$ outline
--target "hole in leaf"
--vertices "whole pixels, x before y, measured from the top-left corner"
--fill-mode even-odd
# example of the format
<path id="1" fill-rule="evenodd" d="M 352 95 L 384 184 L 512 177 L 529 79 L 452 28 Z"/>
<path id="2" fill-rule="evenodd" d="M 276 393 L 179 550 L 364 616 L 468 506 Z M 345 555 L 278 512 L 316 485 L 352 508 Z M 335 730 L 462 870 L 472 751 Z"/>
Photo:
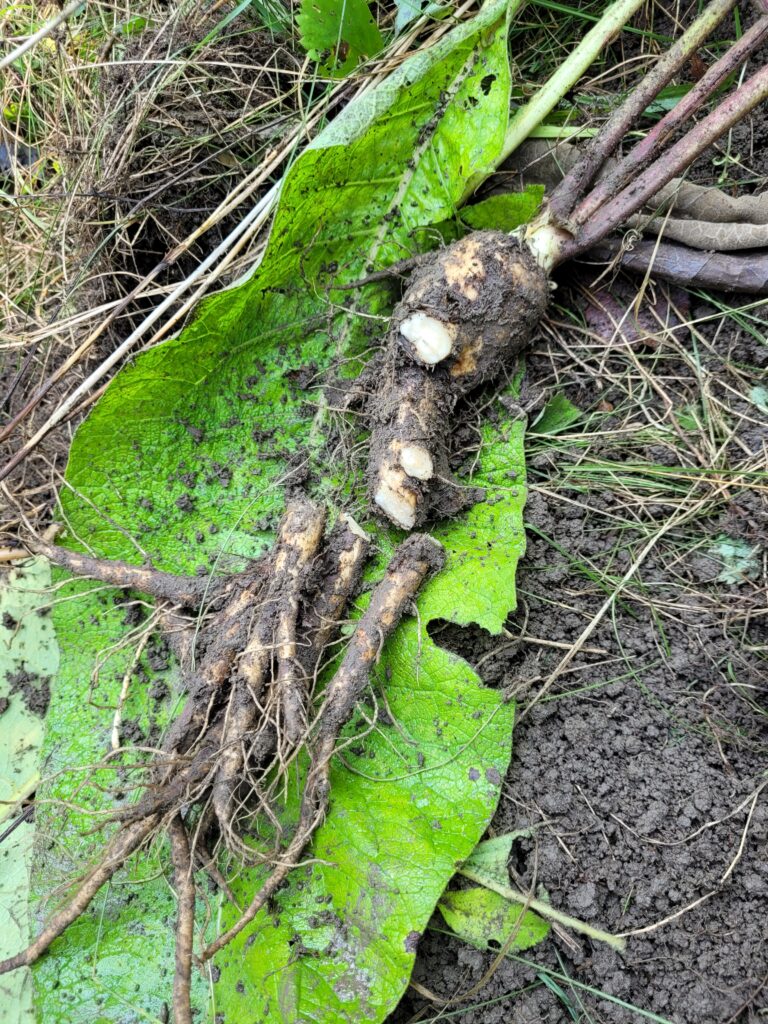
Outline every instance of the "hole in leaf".
<path id="1" fill-rule="evenodd" d="M 486 685 L 493 687 L 503 685 L 511 669 L 511 659 L 517 652 L 517 644 L 502 636 L 494 636 L 480 627 L 473 624 L 463 627 L 442 619 L 435 619 L 429 623 L 427 628 L 430 636 L 437 645 L 468 662 L 481 678 Z"/>
<path id="2" fill-rule="evenodd" d="M 510 868 L 520 879 L 524 879 L 527 873 L 529 857 L 532 848 L 531 844 L 523 840 L 519 839 L 513 843 L 509 863 Z"/>

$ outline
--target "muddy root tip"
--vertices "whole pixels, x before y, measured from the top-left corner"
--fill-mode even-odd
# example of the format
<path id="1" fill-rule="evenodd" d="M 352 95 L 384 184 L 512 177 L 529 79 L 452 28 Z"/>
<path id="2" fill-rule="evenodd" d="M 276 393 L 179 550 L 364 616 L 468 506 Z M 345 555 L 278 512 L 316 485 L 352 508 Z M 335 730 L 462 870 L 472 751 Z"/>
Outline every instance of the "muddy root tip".
<path id="1" fill-rule="evenodd" d="M 403 542 L 398 550 L 405 561 L 419 560 L 426 564 L 426 570 L 427 574 L 436 572 L 443 568 L 446 560 L 446 553 L 442 543 L 429 534 L 423 533 L 414 533 Z"/>

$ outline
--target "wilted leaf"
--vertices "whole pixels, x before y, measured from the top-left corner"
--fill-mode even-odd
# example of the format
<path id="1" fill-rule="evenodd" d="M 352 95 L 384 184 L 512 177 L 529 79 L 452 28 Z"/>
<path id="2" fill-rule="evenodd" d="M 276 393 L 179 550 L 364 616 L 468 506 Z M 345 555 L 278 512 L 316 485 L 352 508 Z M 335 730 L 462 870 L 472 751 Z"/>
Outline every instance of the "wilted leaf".
<path id="1" fill-rule="evenodd" d="M 608 345 L 644 345 L 654 349 L 667 332 L 674 331 L 674 339 L 682 344 L 690 333 L 686 323 L 690 307 L 690 297 L 686 291 L 671 285 L 651 291 L 645 290 L 638 306 L 637 283 L 618 276 L 609 282 L 605 282 L 596 288 L 589 281 L 584 293 L 587 297 L 584 313 L 587 324 L 594 333 Z"/>
<path id="2" fill-rule="evenodd" d="M 525 950 L 542 941 L 549 934 L 549 925 L 539 917 L 519 904 L 511 903 L 498 894 L 482 887 L 445 893 L 439 903 L 438 908 L 446 923 L 460 939 L 483 951 L 505 949 Z"/>
<path id="3" fill-rule="evenodd" d="M 731 584 L 737 584 L 757 577 L 760 571 L 759 552 L 759 547 L 750 545 L 742 540 L 724 535 L 720 535 L 710 550 L 710 554 L 721 564 L 721 570 L 717 577 L 719 581 Z"/>
<path id="4" fill-rule="evenodd" d="M 475 870 L 503 884 L 508 884 L 509 874 L 507 866 L 511 852 L 512 846 L 516 839 L 529 836 L 533 829 L 526 828 L 497 836 L 479 843 L 465 863 L 463 867 Z"/>

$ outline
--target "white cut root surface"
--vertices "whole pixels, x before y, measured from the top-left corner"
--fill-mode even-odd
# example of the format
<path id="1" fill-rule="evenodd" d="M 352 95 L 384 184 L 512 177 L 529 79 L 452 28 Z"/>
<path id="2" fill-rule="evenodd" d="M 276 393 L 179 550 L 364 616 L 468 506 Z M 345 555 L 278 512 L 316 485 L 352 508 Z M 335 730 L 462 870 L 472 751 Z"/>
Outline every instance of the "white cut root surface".
<path id="1" fill-rule="evenodd" d="M 418 445 L 406 445 L 401 449 L 400 462 L 402 467 L 408 476 L 423 481 L 429 481 L 434 474 L 434 466 L 432 458 L 428 450 Z"/>
<path id="2" fill-rule="evenodd" d="M 435 365 L 443 361 L 452 353 L 457 333 L 456 328 L 422 312 L 415 312 L 400 324 L 400 333 L 412 346 L 414 356 L 426 365 Z"/>
<path id="3" fill-rule="evenodd" d="M 374 502 L 390 521 L 404 530 L 409 530 L 414 527 L 416 520 L 416 496 L 407 487 L 408 476 L 402 468 L 389 466 L 381 471 L 379 478 L 379 485 L 374 495 Z"/>

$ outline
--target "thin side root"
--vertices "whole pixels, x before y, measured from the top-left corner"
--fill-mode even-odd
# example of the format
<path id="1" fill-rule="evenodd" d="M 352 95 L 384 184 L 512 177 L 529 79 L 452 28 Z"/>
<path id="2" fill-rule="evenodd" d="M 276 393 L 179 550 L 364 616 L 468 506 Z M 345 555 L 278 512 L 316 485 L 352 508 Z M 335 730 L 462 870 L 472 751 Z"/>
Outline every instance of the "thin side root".
<path id="1" fill-rule="evenodd" d="M 100 889 L 120 868 L 131 854 L 136 851 L 157 827 L 160 821 L 159 816 L 151 816 L 121 829 L 109 844 L 102 859 L 80 884 L 71 900 L 53 916 L 41 933 L 26 949 L 0 963 L 0 974 L 33 964 L 51 945 L 87 908 Z"/>
<path id="2" fill-rule="evenodd" d="M 175 967 L 173 990 L 173 1024 L 192 1024 L 191 995 L 191 977 L 193 949 L 195 902 L 195 890 L 189 840 L 181 815 L 177 815 L 170 823 L 169 832 L 175 887 L 178 904 L 176 928 Z"/>
<path id="3" fill-rule="evenodd" d="M 156 598 L 169 601 L 173 604 L 194 609 L 198 608 L 211 582 L 204 578 L 180 576 L 150 568 L 142 568 L 122 561 L 101 559 L 81 554 L 63 547 L 59 547 L 40 539 L 26 540 L 26 546 L 35 554 L 44 556 L 54 563 L 81 577 L 96 579 L 111 586 L 123 588 L 129 587 Z"/>

